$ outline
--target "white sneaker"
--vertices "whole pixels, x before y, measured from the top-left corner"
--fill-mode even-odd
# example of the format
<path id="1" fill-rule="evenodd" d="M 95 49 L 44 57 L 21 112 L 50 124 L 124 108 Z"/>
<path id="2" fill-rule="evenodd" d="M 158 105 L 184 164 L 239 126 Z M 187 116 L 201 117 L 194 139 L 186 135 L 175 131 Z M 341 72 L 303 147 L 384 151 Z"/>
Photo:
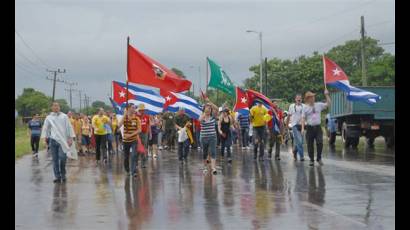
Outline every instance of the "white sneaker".
<path id="1" fill-rule="evenodd" d="M 159 146 L 158 149 L 161 150 L 163 149 L 162 146 Z"/>
<path id="2" fill-rule="evenodd" d="M 244 150 L 247 148 L 245 147 L 240 148 L 243 150 Z"/>

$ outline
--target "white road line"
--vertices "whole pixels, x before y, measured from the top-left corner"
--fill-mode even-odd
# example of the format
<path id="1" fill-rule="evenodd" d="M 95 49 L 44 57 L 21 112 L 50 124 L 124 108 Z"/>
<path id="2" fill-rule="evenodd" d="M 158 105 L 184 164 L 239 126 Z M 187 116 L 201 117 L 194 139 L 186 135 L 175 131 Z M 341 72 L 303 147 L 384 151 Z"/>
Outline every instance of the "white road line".
<path id="1" fill-rule="evenodd" d="M 303 202 L 301 202 L 301 204 L 307 207 L 309 207 L 317 210 L 329 215 L 331 215 L 339 217 L 347 221 L 361 226 L 362 227 L 367 227 L 367 225 L 359 221 L 355 220 L 351 218 L 340 214 L 328 209 L 322 207 L 305 201 Z"/>

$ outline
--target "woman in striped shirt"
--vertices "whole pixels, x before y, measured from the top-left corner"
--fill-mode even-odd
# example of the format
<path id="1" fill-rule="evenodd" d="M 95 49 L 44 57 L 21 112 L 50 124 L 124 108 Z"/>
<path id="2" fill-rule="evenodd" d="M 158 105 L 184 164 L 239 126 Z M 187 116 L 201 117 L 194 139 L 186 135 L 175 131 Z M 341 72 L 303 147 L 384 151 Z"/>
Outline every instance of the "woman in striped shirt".
<path id="1" fill-rule="evenodd" d="M 204 170 L 206 170 L 209 162 L 208 163 L 207 159 L 209 152 L 211 153 L 211 162 L 212 172 L 214 175 L 217 174 L 216 167 L 215 168 L 216 162 L 216 149 L 217 135 L 215 127 L 216 123 L 216 118 L 218 111 L 218 107 L 207 99 L 206 102 L 207 102 L 204 106 L 204 110 L 202 114 L 199 119 L 200 125 L 201 123 L 200 140 L 203 150 L 203 154 L 204 166 L 205 164 Z"/>

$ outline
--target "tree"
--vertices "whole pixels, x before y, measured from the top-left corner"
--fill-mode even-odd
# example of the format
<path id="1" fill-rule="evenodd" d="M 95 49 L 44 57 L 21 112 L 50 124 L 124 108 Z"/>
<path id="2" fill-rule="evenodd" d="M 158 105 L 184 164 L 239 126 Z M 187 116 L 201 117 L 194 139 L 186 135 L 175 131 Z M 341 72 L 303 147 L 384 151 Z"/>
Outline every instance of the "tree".
<path id="1" fill-rule="evenodd" d="M 23 91 L 22 95 L 21 95 L 17 98 L 15 102 L 15 106 L 17 110 L 19 115 L 26 117 L 31 116 L 37 113 L 41 114 L 44 110 L 45 111 L 49 110 L 51 99 L 44 94 L 44 93 L 37 91 L 32 88 L 24 88 Z"/>

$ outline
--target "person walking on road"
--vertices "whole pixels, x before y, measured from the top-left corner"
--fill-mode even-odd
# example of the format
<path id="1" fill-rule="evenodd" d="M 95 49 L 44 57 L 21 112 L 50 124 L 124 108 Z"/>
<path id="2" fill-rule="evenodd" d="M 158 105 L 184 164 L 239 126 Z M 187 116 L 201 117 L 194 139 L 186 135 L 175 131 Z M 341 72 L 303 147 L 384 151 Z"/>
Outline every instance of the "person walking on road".
<path id="1" fill-rule="evenodd" d="M 83 152 L 88 154 L 90 151 L 91 139 L 90 141 L 92 129 L 91 128 L 90 122 L 87 116 L 83 116 L 83 120 L 81 129 L 82 137 L 81 135 L 81 140 L 82 148 Z"/>
<path id="2" fill-rule="evenodd" d="M 304 108 L 304 104 L 302 104 L 302 95 L 298 93 L 295 97 L 295 103 L 291 104 L 288 111 L 288 116 L 286 120 L 286 126 L 289 127 L 289 122 L 292 129 L 292 130 L 294 141 L 294 145 L 292 149 L 292 152 L 295 160 L 297 160 L 297 154 L 299 154 L 299 157 L 300 161 L 304 161 L 304 154 L 303 143 L 304 141 L 302 133 L 301 134 L 302 127 L 301 123 L 303 110 Z"/>
<path id="3" fill-rule="evenodd" d="M 65 168 L 67 155 L 65 154 L 70 151 L 70 147 L 72 146 L 75 135 L 74 131 L 67 115 L 61 112 L 60 111 L 60 106 L 58 102 L 52 102 L 52 112 L 46 117 L 43 128 L 41 137 L 49 140 L 51 156 L 52 156 L 53 168 L 55 178 L 53 182 L 55 183 L 66 182 L 66 170 Z"/>
<path id="4" fill-rule="evenodd" d="M 185 113 L 185 112 L 184 108 L 180 107 L 177 114 L 175 118 L 175 129 L 178 130 L 178 158 L 181 163 L 186 160 L 189 151 L 190 141 L 188 137 L 188 134 L 190 126 L 186 127 L 187 123 L 191 120 L 190 119 Z M 180 135 L 184 135 L 184 137 L 180 137 Z M 186 139 L 185 137 L 186 134 Z"/>
<path id="5" fill-rule="evenodd" d="M 130 175 L 130 161 L 129 163 L 130 152 L 131 150 L 131 174 L 136 178 L 137 160 L 137 138 L 141 131 L 141 122 L 139 118 L 135 113 L 135 105 L 130 103 L 127 110 L 125 111 L 125 115 L 118 123 L 118 127 L 124 126 L 123 141 L 124 163 L 124 168 L 127 174 Z"/>
<path id="6" fill-rule="evenodd" d="M 321 124 L 321 112 L 330 106 L 331 100 L 329 96 L 329 92 L 326 88 L 324 92 L 326 99 L 326 103 L 320 102 L 315 102 L 315 94 L 309 91 L 305 95 L 305 106 L 302 115 L 302 119 L 301 123 L 302 127 L 301 130 L 303 135 L 305 128 L 305 120 L 306 122 L 306 137 L 308 150 L 308 154 L 310 159 L 310 166 L 314 166 L 314 141 L 316 142 L 317 150 L 317 157 L 316 159 L 319 165 L 323 165 L 322 159 L 323 139 L 323 134 Z"/>
<path id="7" fill-rule="evenodd" d="M 280 146 L 282 142 L 282 135 L 281 137 L 282 131 L 281 133 L 282 128 L 281 125 L 282 125 L 279 117 L 280 117 L 277 113 L 274 108 L 268 111 L 268 113 L 272 118 L 268 123 L 268 134 L 269 142 L 268 157 L 269 161 L 272 157 L 272 153 L 274 145 L 275 147 L 275 160 L 280 160 Z M 276 106 L 276 101 L 272 101 Z"/>
<path id="8" fill-rule="evenodd" d="M 251 121 L 253 127 L 254 149 L 254 160 L 258 160 L 257 159 L 258 146 L 260 151 L 259 156 L 259 160 L 263 162 L 265 144 L 266 138 L 266 122 L 264 117 L 268 114 L 268 110 L 264 107 L 260 101 L 256 101 L 257 104 L 252 107 L 250 111 L 250 115 Z"/>
<path id="9" fill-rule="evenodd" d="M 336 132 L 336 119 L 332 118 L 329 112 L 326 116 L 326 122 L 327 130 L 326 128 L 328 138 L 329 146 L 334 149 L 335 148 Z"/>
<path id="10" fill-rule="evenodd" d="M 104 164 L 105 163 L 107 162 L 107 131 L 104 126 L 105 126 L 105 124 L 109 123 L 109 119 L 108 117 L 104 115 L 104 110 L 103 108 L 99 108 L 98 114 L 93 117 L 92 121 L 92 125 L 94 129 L 95 140 L 96 144 L 96 160 L 97 166 L 100 162 L 101 156 L 101 151 L 103 155 Z"/>
<path id="11" fill-rule="evenodd" d="M 165 112 L 162 117 L 164 126 L 164 135 L 166 140 L 165 143 L 166 143 L 164 147 L 167 149 L 173 150 L 174 149 L 175 141 L 175 114 L 170 112 Z"/>
<path id="12" fill-rule="evenodd" d="M 146 150 L 148 151 L 148 140 L 150 139 L 151 133 L 150 120 L 150 116 L 146 114 L 145 113 L 145 106 L 144 104 L 140 104 L 138 107 L 137 116 L 139 117 L 141 124 L 141 131 L 139 134 L 140 137 L 143 145 Z M 142 168 L 146 168 L 146 166 L 147 156 L 144 154 L 138 154 L 137 157 L 137 165 L 138 163 L 138 155 L 140 155 L 142 159 L 141 160 Z"/>
<path id="13" fill-rule="evenodd" d="M 250 121 L 249 114 L 246 115 L 242 114 L 238 114 L 237 120 L 238 120 L 240 128 L 241 140 L 242 146 L 242 150 L 249 149 L 249 133 Z"/>
<path id="14" fill-rule="evenodd" d="M 204 172 L 208 171 L 207 170 L 208 164 L 208 154 L 211 153 L 211 164 L 212 172 L 215 176 L 217 174 L 216 167 L 216 155 L 217 147 L 216 149 L 217 135 L 215 127 L 216 123 L 216 118 L 218 111 L 218 107 L 207 99 L 206 98 L 207 103 L 204 106 L 204 110 L 199 119 L 201 126 L 200 141 L 202 146 L 204 165 Z"/>
<path id="15" fill-rule="evenodd" d="M 41 120 L 39 118 L 39 114 L 35 114 L 32 119 L 32 120 L 28 122 L 29 133 L 31 146 L 32 150 L 33 157 L 38 157 L 38 153 L 40 138 L 41 134 L 42 124 Z"/>
<path id="16" fill-rule="evenodd" d="M 221 137 L 221 157 L 223 161 L 224 159 L 225 148 L 227 152 L 228 162 L 228 163 L 232 163 L 231 154 L 232 137 L 231 128 L 233 121 L 232 116 L 229 115 L 229 109 L 225 108 L 222 112 L 218 123 L 218 131 Z"/>

